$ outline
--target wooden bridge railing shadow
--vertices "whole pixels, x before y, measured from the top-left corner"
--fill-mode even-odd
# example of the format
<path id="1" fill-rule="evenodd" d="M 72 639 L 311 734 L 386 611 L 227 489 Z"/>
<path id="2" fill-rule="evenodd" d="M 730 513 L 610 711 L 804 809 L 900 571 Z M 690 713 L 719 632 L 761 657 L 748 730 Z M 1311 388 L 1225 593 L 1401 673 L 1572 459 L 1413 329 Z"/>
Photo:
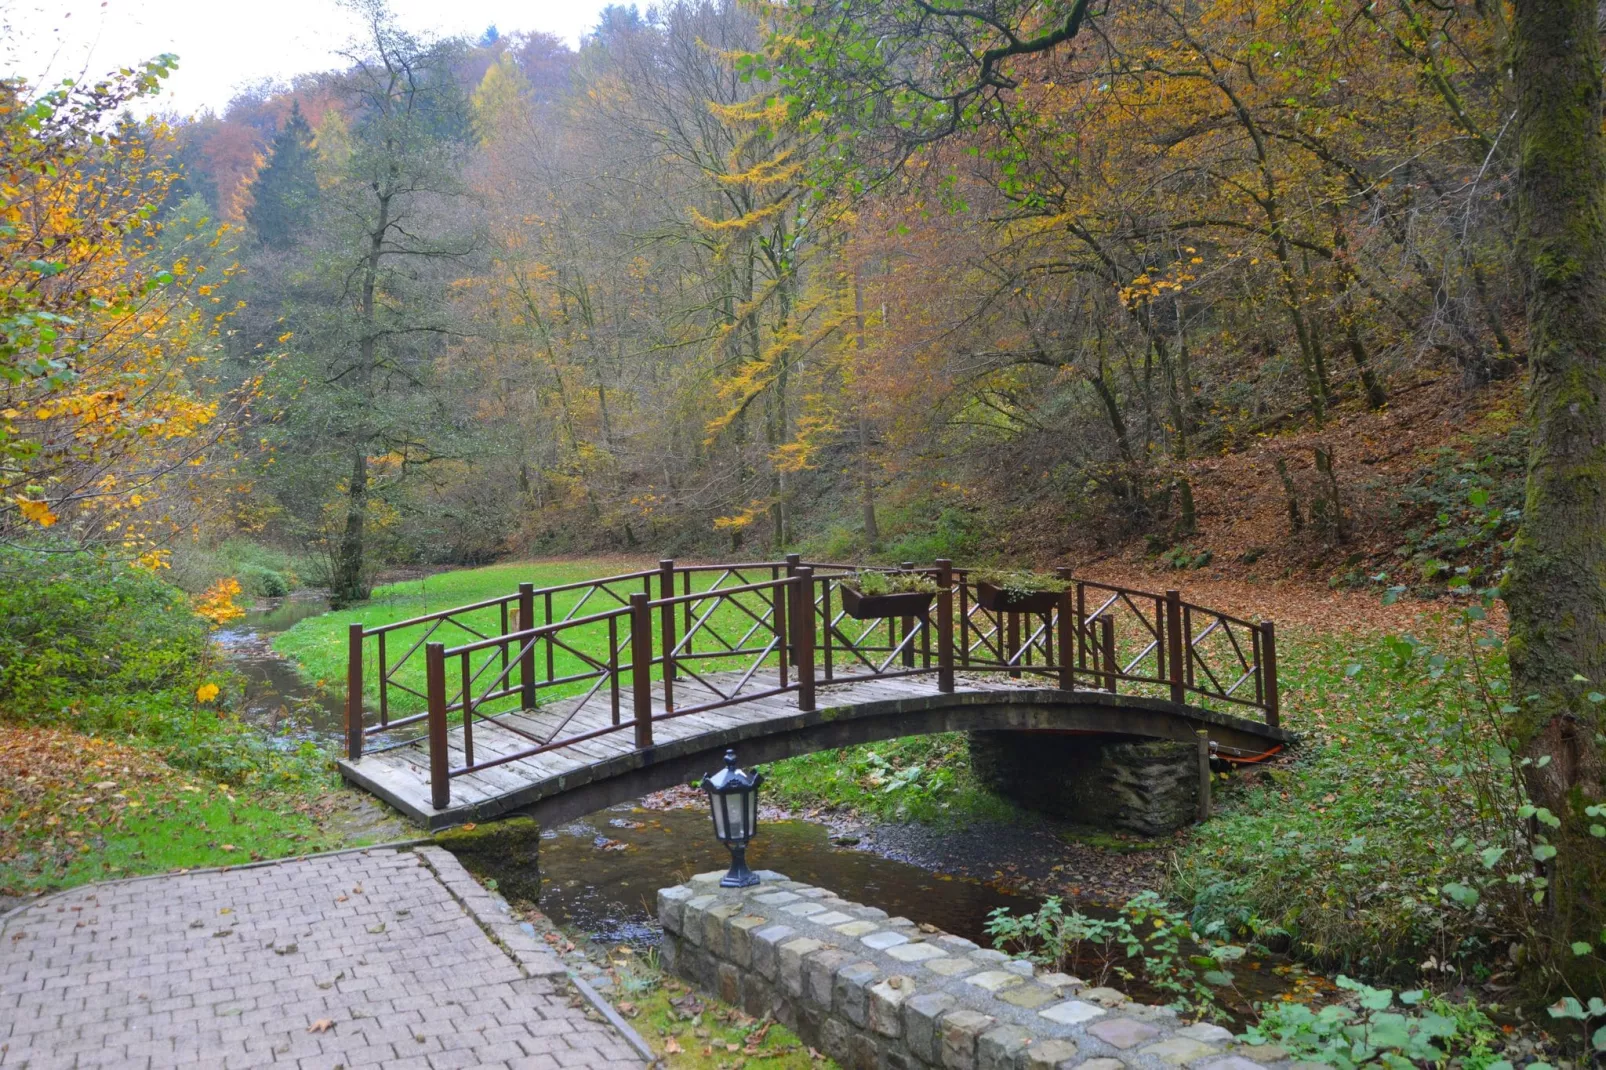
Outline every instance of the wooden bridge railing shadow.
<path id="1" fill-rule="evenodd" d="M 845 580 L 883 567 L 804 562 L 794 554 L 784 561 L 684 566 L 665 560 L 655 569 L 540 589 L 526 583 L 507 596 L 368 628 L 354 622 L 348 633 L 347 752 L 355 762 L 373 737 L 421 723 L 427 727 L 431 796 L 437 810 L 449 805 L 452 779 L 617 732 L 632 731 L 636 748 L 652 748 L 654 723 L 790 692 L 803 712 L 816 709 L 816 685 L 934 673 L 940 692 L 955 692 L 958 674 L 994 673 L 1041 681 L 1065 691 L 1135 692 L 1187 705 L 1255 710 L 1269 726 L 1279 725 L 1276 642 L 1273 622 L 1253 623 L 1183 601 L 1175 590 L 1159 594 L 1082 580 L 1060 569 L 1066 588 L 1024 609 L 999 608 L 997 593 L 978 586 L 973 572 L 940 559 L 931 567 L 901 566 L 930 576 L 939 588 L 927 612 L 905 616 L 857 618 L 841 595 Z M 488 720 L 529 741 L 523 750 L 476 756 L 474 724 Z M 535 732 L 500 719 L 499 714 L 536 709 L 559 695 L 571 699 L 558 722 Z M 600 728 L 590 719 L 570 730 L 581 711 L 606 708 L 609 717 Z M 677 682 L 696 682 L 691 701 L 677 702 Z M 461 744 L 448 742 L 452 723 L 462 724 Z M 419 655 L 425 663 L 421 691 L 414 683 Z M 448 647 L 447 636 L 468 640 Z"/>

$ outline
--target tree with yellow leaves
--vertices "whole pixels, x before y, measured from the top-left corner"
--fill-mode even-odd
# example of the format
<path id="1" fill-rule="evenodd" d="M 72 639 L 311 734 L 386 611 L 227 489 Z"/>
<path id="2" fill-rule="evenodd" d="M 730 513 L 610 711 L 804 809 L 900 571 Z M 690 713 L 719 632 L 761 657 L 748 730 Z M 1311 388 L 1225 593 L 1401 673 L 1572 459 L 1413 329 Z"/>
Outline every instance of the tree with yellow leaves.
<path id="1" fill-rule="evenodd" d="M 229 423 L 219 415 L 230 403 L 205 396 L 201 372 L 229 310 L 214 293 L 229 270 L 209 264 L 222 229 L 200 225 L 178 242 L 162 243 L 160 213 L 176 182 L 171 131 L 159 122 L 116 117 L 125 104 L 155 92 L 176 62 L 164 55 L 137 69 L 124 69 L 103 82 L 38 90 L 17 79 L 0 82 L 0 538 L 14 539 L 60 524 L 76 542 L 112 541 L 156 564 L 163 484 L 174 470 L 198 464 Z"/>

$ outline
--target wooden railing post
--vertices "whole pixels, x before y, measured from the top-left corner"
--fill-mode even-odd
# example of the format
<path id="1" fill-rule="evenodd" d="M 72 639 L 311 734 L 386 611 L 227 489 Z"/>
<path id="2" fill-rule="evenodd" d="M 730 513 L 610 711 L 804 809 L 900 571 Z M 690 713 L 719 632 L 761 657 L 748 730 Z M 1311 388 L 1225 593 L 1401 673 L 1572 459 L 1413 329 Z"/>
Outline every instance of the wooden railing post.
<path id="1" fill-rule="evenodd" d="M 364 733 L 363 718 L 363 625 L 354 621 L 348 627 L 348 671 L 346 713 L 346 725 L 348 758 L 354 762 L 362 757 Z M 385 682 L 381 679 L 379 684 L 383 688 Z"/>
<path id="2" fill-rule="evenodd" d="M 676 624 L 673 605 L 665 604 L 660 607 L 660 624 L 663 659 L 662 675 L 664 692 L 664 704 L 666 712 L 673 708 L 673 684 L 675 677 L 674 651 L 676 646 Z M 675 597 L 674 578 L 675 563 L 671 558 L 659 561 L 659 597 L 666 602 Z"/>
<path id="3" fill-rule="evenodd" d="M 937 596 L 938 685 L 941 692 L 952 693 L 956 690 L 954 646 L 953 594 L 952 590 L 953 574 L 951 559 L 937 559 L 935 563 L 939 590 Z"/>
<path id="4" fill-rule="evenodd" d="M 450 804 L 450 790 L 445 662 L 445 643 L 432 642 L 426 644 L 426 687 L 428 706 L 428 741 L 432 807 L 437 810 L 444 810 Z"/>
<path id="5" fill-rule="evenodd" d="M 1102 615 L 1098 618 L 1100 629 L 1099 659 L 1103 666 L 1105 689 L 1113 695 L 1118 692 L 1118 668 L 1116 657 L 1114 626 L 1114 620 L 1109 615 Z"/>
<path id="6" fill-rule="evenodd" d="M 1070 569 L 1063 567 L 1056 567 L 1056 576 L 1067 584 L 1060 597 L 1057 626 L 1058 662 L 1058 687 L 1069 692 L 1075 690 L 1076 637 L 1080 624 L 1076 617 L 1076 603 L 1074 587 L 1071 583 Z"/>
<path id="7" fill-rule="evenodd" d="M 789 598 L 796 684 L 798 693 L 798 708 L 807 713 L 816 709 L 814 673 L 813 594 L 813 568 L 799 565 L 795 570 Z"/>
<path id="8" fill-rule="evenodd" d="M 1274 622 L 1268 620 L 1261 623 L 1260 628 L 1261 633 L 1262 683 L 1267 724 L 1273 727 L 1280 726 L 1280 707 L 1277 674 L 1277 659 Z"/>
<path id="9" fill-rule="evenodd" d="M 1185 701 L 1185 677 L 1186 659 L 1190 653 L 1187 648 L 1190 638 L 1184 634 L 1182 608 L 1180 594 L 1177 590 L 1168 590 L 1165 597 L 1166 611 L 1167 666 L 1171 701 L 1180 704 Z"/>
<path id="10" fill-rule="evenodd" d="M 535 645 L 534 640 L 521 644 L 519 667 L 522 694 L 521 705 L 526 711 L 536 707 L 536 682 Z M 519 583 L 518 624 L 514 631 L 534 629 L 534 583 Z"/>
<path id="11" fill-rule="evenodd" d="M 915 624 L 915 618 L 906 616 L 902 618 L 902 632 L 901 641 L 907 643 L 902 655 L 902 663 L 905 668 L 913 668 L 915 664 L 915 654 L 913 642 L 907 642 L 911 639 Z M 900 563 L 900 568 L 906 571 L 914 570 L 915 565 L 914 561 L 905 561 Z"/>
<path id="12" fill-rule="evenodd" d="M 653 746 L 652 724 L 652 675 L 653 651 L 650 600 L 646 592 L 637 592 L 630 595 L 632 630 L 631 638 L 633 687 L 632 696 L 636 745 L 639 750 Z"/>
<path id="13" fill-rule="evenodd" d="M 778 643 L 782 665 L 795 664 L 795 658 L 794 647 L 796 638 L 788 640 L 784 639 Z M 784 555 L 786 574 L 789 579 L 796 575 L 801 563 L 801 555 L 794 553 Z M 796 617 L 788 613 L 788 628 L 795 633 Z"/>

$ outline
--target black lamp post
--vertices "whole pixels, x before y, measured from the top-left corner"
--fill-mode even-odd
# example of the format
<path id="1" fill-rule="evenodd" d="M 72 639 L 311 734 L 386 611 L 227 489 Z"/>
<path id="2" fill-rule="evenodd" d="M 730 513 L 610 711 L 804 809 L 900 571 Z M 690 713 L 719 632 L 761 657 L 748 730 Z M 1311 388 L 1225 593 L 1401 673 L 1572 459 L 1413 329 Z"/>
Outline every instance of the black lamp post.
<path id="1" fill-rule="evenodd" d="M 764 778 L 762 773 L 748 773 L 737 768 L 735 750 L 726 750 L 725 768 L 712 775 L 705 775 L 700 783 L 709 797 L 716 836 L 732 853 L 732 868 L 720 881 L 721 887 L 744 887 L 759 884 L 759 876 L 748 869 L 745 858 L 745 847 L 756 831 L 758 811 L 758 789 Z"/>

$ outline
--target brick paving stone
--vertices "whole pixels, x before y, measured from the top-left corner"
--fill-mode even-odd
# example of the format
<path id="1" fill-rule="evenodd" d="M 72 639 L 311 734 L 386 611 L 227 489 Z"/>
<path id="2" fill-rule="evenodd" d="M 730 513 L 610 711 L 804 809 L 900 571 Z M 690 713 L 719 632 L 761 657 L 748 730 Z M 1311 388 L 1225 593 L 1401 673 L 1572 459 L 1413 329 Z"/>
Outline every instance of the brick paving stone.
<path id="1" fill-rule="evenodd" d="M 86 886 L 22 907 L 0 924 L 0 1069 L 118 1067 L 384 1067 L 388 1070 L 543 1070 L 642 1067 L 642 1060 L 619 1033 L 570 1006 L 566 982 L 498 947 L 452 893 L 478 907 L 495 905 L 449 855 L 376 849 L 244 868 Z M 550 1051 L 531 1051 L 534 1036 L 553 1041 Z"/>

